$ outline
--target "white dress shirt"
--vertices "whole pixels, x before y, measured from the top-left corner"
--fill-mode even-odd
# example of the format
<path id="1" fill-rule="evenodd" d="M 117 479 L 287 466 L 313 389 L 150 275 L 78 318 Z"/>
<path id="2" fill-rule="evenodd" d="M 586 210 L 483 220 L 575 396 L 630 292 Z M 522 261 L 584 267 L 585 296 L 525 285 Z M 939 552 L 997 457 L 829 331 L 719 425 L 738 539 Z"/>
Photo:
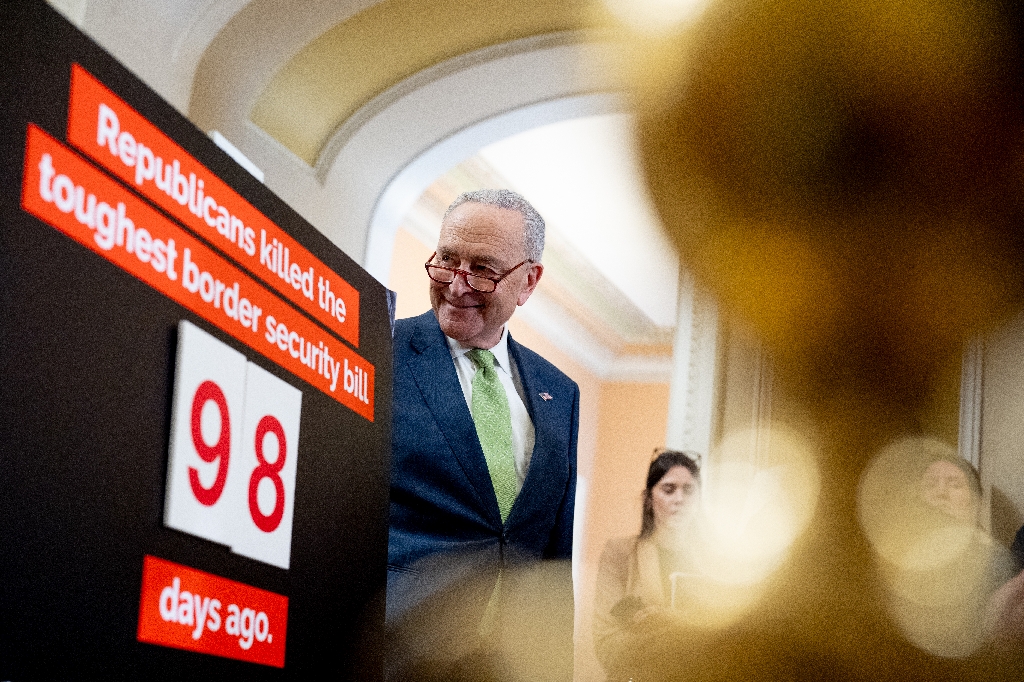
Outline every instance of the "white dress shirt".
<path id="1" fill-rule="evenodd" d="M 512 425 L 512 443 L 514 460 L 517 477 L 517 494 L 521 490 L 527 474 L 535 441 L 535 433 L 533 425 L 514 378 L 512 363 L 508 352 L 507 337 L 507 326 L 502 332 L 499 342 L 488 350 L 494 355 L 496 372 L 508 400 Z M 464 345 L 450 337 L 446 337 L 462 390 L 468 406 L 472 405 L 472 379 L 478 368 L 466 354 L 475 347 Z"/>

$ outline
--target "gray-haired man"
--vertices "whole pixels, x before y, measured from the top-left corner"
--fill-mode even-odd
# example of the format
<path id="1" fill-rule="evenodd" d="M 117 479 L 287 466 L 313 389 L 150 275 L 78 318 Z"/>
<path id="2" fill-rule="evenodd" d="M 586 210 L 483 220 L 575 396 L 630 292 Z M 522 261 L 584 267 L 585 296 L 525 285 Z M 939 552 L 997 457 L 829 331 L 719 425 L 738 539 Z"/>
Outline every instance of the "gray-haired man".
<path id="1" fill-rule="evenodd" d="M 545 678 L 558 679 L 571 672 L 572 590 L 568 561 L 571 557 L 579 401 L 578 386 L 549 362 L 510 339 L 506 324 L 516 308 L 527 301 L 542 276 L 544 221 L 522 196 L 507 190 L 485 190 L 461 195 L 445 213 L 436 252 L 426 265 L 433 311 L 396 322 L 394 349 L 394 418 L 387 606 L 389 627 L 395 640 L 390 677 L 409 676 L 417 661 L 471 659 L 481 651 L 518 650 L 517 656 L 547 658 Z M 547 559 L 563 559 L 556 579 L 536 581 L 538 564 Z M 534 609 L 540 592 L 548 606 Z M 531 627 L 547 628 L 541 638 Z M 548 623 L 530 623 L 542 615 Z M 533 642 L 523 650 L 524 638 Z"/>

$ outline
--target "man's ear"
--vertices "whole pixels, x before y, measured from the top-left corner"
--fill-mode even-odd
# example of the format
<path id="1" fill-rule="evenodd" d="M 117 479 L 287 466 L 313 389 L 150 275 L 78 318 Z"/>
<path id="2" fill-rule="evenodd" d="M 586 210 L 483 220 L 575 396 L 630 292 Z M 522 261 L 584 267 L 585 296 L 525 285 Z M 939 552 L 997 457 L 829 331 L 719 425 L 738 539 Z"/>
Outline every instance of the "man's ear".
<path id="1" fill-rule="evenodd" d="M 526 281 L 518 296 L 517 303 L 518 306 L 523 306 L 532 294 L 540 280 L 544 269 L 542 264 L 538 263 L 531 263 L 527 272 Z"/>

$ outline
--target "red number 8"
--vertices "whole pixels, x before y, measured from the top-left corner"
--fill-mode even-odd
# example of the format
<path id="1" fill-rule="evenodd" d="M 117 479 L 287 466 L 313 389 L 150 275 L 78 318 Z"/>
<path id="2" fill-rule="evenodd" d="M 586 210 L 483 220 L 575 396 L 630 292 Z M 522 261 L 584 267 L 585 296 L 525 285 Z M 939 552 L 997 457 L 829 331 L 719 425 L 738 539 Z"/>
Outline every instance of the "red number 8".
<path id="1" fill-rule="evenodd" d="M 248 500 L 251 517 L 259 529 L 267 533 L 273 532 L 280 525 L 284 512 L 285 492 L 283 482 L 279 474 L 285 463 L 286 445 L 284 429 L 278 419 L 270 415 L 265 415 L 258 424 L 255 436 L 255 451 L 259 464 L 254 470 L 250 479 Z M 270 515 L 264 515 L 259 508 L 257 497 L 259 482 L 264 478 L 272 479 L 275 489 L 275 506 Z M 274 464 L 267 464 L 263 450 L 264 436 L 269 432 L 274 433 L 278 440 L 278 456 Z"/>
<path id="2" fill-rule="evenodd" d="M 192 490 L 197 500 L 205 506 L 211 506 L 216 503 L 223 491 L 227 477 L 230 453 L 230 421 L 226 399 L 220 387 L 214 382 L 206 380 L 197 389 L 193 400 L 191 412 L 191 431 L 193 444 L 199 457 L 206 462 L 212 462 L 220 458 L 216 479 L 210 488 L 203 488 L 196 468 L 189 466 L 189 478 Z M 210 399 L 218 406 L 221 422 L 220 435 L 218 441 L 211 446 L 205 442 L 201 429 L 201 417 L 204 406 Z"/>

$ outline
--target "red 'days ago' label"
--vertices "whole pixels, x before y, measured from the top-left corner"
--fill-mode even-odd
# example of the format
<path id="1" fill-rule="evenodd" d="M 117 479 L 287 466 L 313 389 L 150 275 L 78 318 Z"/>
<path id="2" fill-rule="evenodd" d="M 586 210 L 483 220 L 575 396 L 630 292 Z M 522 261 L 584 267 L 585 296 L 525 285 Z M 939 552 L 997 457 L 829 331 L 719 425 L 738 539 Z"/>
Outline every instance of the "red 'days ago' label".
<path id="1" fill-rule="evenodd" d="M 137 640 L 142 642 L 203 653 L 281 668 L 285 665 L 288 601 L 287 597 L 148 555 L 144 559 Z"/>

